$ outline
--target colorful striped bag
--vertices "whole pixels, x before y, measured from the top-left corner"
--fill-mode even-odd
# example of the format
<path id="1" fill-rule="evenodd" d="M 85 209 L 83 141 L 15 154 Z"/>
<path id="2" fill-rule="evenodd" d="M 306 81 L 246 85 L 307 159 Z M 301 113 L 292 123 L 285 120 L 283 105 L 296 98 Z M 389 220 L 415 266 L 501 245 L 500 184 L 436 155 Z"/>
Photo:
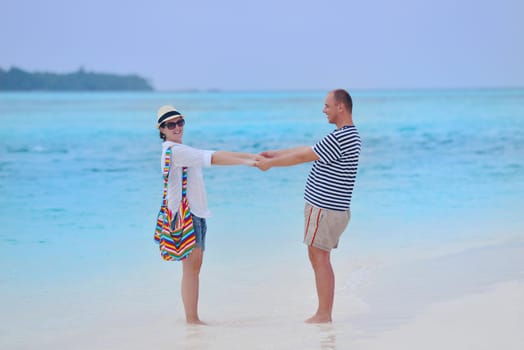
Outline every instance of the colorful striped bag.
<path id="1" fill-rule="evenodd" d="M 157 218 L 157 222 L 154 237 L 155 242 L 159 245 L 160 252 L 163 259 L 167 261 L 179 261 L 187 258 L 196 245 L 196 240 L 192 218 L 187 197 L 187 167 L 183 167 L 182 182 L 182 197 L 176 217 L 176 221 L 174 229 L 172 229 L 173 213 L 168 209 L 167 196 L 168 179 L 170 168 L 171 152 L 171 148 L 167 148 L 165 158 L 165 165 L 163 171 L 164 188 L 162 205 Z"/>

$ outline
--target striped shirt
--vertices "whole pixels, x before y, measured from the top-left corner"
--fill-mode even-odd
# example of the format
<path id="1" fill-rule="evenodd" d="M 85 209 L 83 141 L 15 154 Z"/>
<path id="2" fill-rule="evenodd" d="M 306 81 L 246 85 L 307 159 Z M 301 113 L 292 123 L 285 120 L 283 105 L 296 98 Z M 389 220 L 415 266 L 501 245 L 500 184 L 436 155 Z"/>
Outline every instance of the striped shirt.
<path id="1" fill-rule="evenodd" d="M 320 159 L 315 161 L 307 179 L 304 198 L 309 203 L 317 207 L 334 210 L 349 210 L 357 171 L 361 145 L 360 136 L 355 126 L 346 126 L 333 131 L 312 147 L 313 151 Z"/>

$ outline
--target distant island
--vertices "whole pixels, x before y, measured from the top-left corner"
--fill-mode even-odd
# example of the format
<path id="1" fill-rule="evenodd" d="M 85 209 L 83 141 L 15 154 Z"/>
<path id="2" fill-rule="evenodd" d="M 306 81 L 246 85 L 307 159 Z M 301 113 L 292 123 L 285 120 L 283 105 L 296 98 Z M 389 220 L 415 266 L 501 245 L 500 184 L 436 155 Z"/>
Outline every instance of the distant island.
<path id="1" fill-rule="evenodd" d="M 119 75 L 102 73 L 88 72 L 81 68 L 75 72 L 62 74 L 46 72 L 28 72 L 16 67 L 13 67 L 6 71 L 0 68 L 0 91 L 150 91 L 154 90 L 147 80 L 137 75 Z"/>

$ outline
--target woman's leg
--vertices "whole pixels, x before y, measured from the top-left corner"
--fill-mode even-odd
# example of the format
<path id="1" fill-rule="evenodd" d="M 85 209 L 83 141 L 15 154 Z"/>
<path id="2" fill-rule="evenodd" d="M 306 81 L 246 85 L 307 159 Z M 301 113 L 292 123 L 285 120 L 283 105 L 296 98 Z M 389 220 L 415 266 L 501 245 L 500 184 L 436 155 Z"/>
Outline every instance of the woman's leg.
<path id="1" fill-rule="evenodd" d="M 182 278 L 181 291 L 186 317 L 186 322 L 189 324 L 205 324 L 199 319 L 198 312 L 199 284 L 199 276 L 203 259 L 203 250 L 197 246 L 186 259 L 182 261 L 183 267 L 183 274 Z"/>

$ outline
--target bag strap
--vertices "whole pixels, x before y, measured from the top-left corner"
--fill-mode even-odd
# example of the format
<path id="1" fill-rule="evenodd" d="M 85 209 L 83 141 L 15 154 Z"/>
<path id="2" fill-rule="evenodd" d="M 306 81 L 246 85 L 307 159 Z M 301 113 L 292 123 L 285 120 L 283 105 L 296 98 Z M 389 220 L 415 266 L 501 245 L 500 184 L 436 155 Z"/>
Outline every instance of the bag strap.
<path id="1" fill-rule="evenodd" d="M 170 171 L 171 161 L 171 155 L 172 151 L 170 146 L 166 151 L 165 158 L 165 162 L 163 170 L 163 182 L 164 186 L 163 195 L 163 200 L 162 205 L 167 207 L 167 196 L 168 180 Z M 182 199 L 186 198 L 187 192 L 187 167 L 182 167 Z"/>

